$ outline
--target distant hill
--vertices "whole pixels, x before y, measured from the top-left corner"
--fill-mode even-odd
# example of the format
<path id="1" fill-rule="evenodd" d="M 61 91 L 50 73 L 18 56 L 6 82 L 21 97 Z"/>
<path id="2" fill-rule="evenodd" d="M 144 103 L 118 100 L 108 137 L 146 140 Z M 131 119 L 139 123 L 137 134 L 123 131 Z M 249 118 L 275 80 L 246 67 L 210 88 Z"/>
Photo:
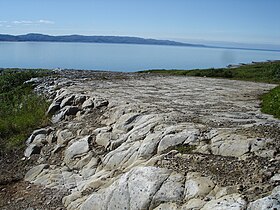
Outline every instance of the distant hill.
<path id="1" fill-rule="evenodd" d="M 137 44 L 156 45 L 160 45 L 183 46 L 188 46 L 205 47 L 205 45 L 195 44 L 191 44 L 173 41 L 168 40 L 146 39 L 137 37 L 117 36 L 91 36 L 75 35 L 57 36 L 53 36 L 41 34 L 29 33 L 31 34 L 22 35 L 18 35 L 16 36 L 12 35 L 0 34 L 0 41 L 6 41 L 25 42 L 29 41 L 36 42 L 75 42 L 98 43 L 107 43 L 130 44 Z"/>

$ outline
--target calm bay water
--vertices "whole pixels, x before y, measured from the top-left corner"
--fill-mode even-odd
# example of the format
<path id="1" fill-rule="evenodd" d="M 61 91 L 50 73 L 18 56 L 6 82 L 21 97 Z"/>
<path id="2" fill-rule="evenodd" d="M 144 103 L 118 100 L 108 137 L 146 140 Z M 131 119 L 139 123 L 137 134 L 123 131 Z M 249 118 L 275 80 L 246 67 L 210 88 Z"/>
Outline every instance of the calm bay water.
<path id="1" fill-rule="evenodd" d="M 121 71 L 135 71 L 151 69 L 189 69 L 219 67 L 224 67 L 229 64 L 248 63 L 255 61 L 280 60 L 280 52 L 259 51 L 247 50 L 219 49 L 192 47 L 163 46 L 145 45 L 111 44 L 79 43 L 62 43 L 40 42 L 0 42 L 0 68 L 16 67 L 23 68 L 58 68 L 98 70 Z"/>

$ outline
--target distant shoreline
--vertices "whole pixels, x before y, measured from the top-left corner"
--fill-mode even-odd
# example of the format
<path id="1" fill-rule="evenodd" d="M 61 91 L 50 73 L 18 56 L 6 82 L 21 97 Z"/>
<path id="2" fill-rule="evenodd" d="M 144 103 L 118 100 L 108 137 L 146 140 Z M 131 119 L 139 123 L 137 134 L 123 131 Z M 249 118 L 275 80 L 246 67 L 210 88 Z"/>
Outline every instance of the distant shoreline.
<path id="1" fill-rule="evenodd" d="M 93 36 L 73 35 L 57 36 L 53 36 L 41 34 L 35 34 L 31 34 L 21 35 L 16 35 L 0 34 L 0 42 L 42 42 L 65 43 L 79 43 L 114 44 L 131 44 L 144 45 L 167 46 L 192 47 L 206 48 L 215 49 L 224 49 L 239 50 L 262 51 L 276 52 L 280 52 L 280 50 L 274 49 L 251 48 L 241 47 L 237 47 L 217 46 L 198 44 L 194 44 L 179 42 L 167 40 L 147 39 L 138 37 L 118 36 Z"/>

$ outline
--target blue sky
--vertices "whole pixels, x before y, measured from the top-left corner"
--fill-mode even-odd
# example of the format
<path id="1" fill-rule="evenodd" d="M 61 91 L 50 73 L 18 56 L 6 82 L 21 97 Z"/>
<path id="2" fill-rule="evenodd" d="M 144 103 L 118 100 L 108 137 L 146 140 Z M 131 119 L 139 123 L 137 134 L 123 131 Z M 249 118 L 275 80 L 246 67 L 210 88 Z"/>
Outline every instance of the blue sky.
<path id="1" fill-rule="evenodd" d="M 136 36 L 148 38 L 170 39 L 182 41 L 204 42 L 213 41 L 266 44 L 280 45 L 280 0 L 0 0 L 0 33 L 11 34 L 23 34 L 32 32 L 56 35 L 69 34 L 98 35 L 119 35 Z"/>

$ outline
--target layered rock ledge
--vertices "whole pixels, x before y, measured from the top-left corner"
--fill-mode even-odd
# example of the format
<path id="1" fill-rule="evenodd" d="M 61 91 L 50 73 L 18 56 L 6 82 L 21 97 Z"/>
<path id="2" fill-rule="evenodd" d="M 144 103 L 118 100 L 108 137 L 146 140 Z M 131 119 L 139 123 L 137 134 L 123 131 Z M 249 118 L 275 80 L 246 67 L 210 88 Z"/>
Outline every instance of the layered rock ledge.
<path id="1" fill-rule="evenodd" d="M 35 131 L 26 141 L 27 147 L 24 154 L 27 162 L 30 158 L 36 158 L 38 164 L 30 169 L 25 176 L 25 180 L 49 188 L 68 190 L 68 195 L 63 198 L 63 204 L 68 210 L 119 209 L 228 209 L 280 209 L 280 159 L 279 146 L 280 136 L 279 126 L 280 121 L 260 112 L 259 96 L 275 85 L 258 83 L 218 79 L 166 76 L 139 74 L 80 71 L 58 71 L 56 77 L 43 78 L 37 86 L 36 91 L 47 96 L 51 102 L 48 112 L 52 117 L 52 125 Z"/>

